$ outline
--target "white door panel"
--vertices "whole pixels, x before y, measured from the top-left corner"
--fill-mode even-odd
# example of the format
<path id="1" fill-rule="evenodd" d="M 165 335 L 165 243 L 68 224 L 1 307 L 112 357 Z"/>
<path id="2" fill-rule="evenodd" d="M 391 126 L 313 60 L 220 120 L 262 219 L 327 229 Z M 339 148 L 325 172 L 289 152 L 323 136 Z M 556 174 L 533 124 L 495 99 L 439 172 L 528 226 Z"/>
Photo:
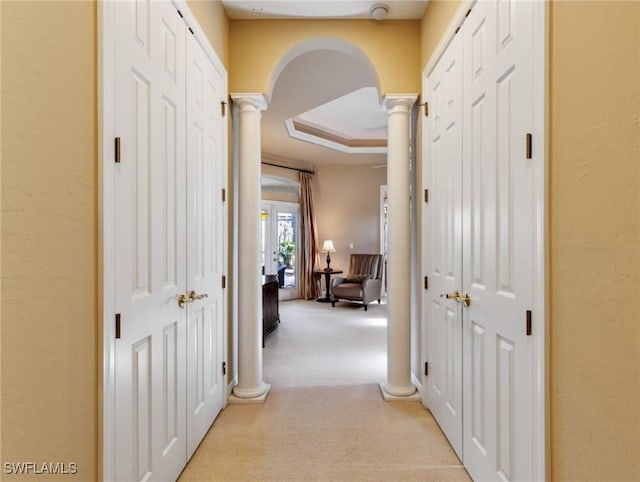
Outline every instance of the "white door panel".
<path id="1" fill-rule="evenodd" d="M 176 298 L 185 289 L 185 272 L 179 261 L 185 254 L 184 231 L 184 64 L 176 53 L 184 49 L 185 27 L 175 9 L 165 2 L 115 2 L 116 40 L 115 88 L 117 93 L 115 109 L 115 134 L 121 138 L 121 162 L 115 167 L 115 243 L 116 311 L 121 317 L 121 337 L 115 343 L 116 437 L 116 460 L 115 475 L 117 480 L 159 480 L 177 477 L 186 461 L 186 427 L 183 415 L 185 404 L 185 312 L 177 306 Z"/>
<path id="2" fill-rule="evenodd" d="M 223 178 L 224 148 L 224 126 L 220 105 L 227 95 L 223 77 L 215 68 L 200 45 L 193 36 L 188 36 L 187 41 L 187 217 L 187 290 L 205 296 L 187 305 L 188 320 L 187 325 L 187 414 L 188 456 L 191 456 L 223 406 L 225 385 L 222 372 L 223 352 L 223 298 L 222 277 L 224 273 L 223 264 L 223 243 L 224 223 L 221 193 L 225 184 Z"/>
<path id="3" fill-rule="evenodd" d="M 432 412 L 459 456 L 462 456 L 462 334 L 461 306 L 456 301 L 442 296 L 460 289 L 462 282 L 461 195 L 462 163 L 462 40 L 457 35 L 426 82 L 427 97 L 433 113 L 427 120 L 427 137 L 425 142 L 427 151 L 426 179 L 430 200 L 425 210 L 426 224 L 432 228 L 427 230 L 427 271 L 429 279 L 429 288 L 427 296 L 427 358 L 430 368 L 430 376 L 425 378 L 423 402 Z"/>
<path id="4" fill-rule="evenodd" d="M 262 255 L 264 275 L 277 275 L 279 283 L 279 300 L 289 300 L 299 298 L 299 242 L 300 237 L 299 226 L 299 204 L 295 203 L 272 201 L 264 201 L 261 206 L 263 217 L 261 224 L 262 236 Z"/>
<path id="5" fill-rule="evenodd" d="M 478 2 L 466 20 L 463 30 L 465 52 L 473 52 L 470 62 L 465 65 L 464 88 L 464 116 L 468 123 L 464 138 L 464 175 L 463 202 L 465 242 L 464 247 L 464 291 L 472 297 L 471 305 L 465 309 L 464 361 L 465 395 L 464 462 L 475 480 L 530 480 L 532 476 L 532 343 L 526 332 L 526 312 L 532 304 L 533 242 L 533 179 L 531 160 L 525 159 L 525 135 L 532 129 L 532 37 L 531 24 L 532 3 L 504 0 L 499 2 Z"/>

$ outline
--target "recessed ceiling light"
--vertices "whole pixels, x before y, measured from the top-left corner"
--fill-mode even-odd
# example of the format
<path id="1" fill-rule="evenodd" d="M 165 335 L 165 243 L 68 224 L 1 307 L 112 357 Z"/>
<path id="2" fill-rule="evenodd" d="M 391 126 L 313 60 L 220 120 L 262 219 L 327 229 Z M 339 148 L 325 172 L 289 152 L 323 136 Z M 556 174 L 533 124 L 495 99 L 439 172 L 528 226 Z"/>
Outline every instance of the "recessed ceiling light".
<path id="1" fill-rule="evenodd" d="M 371 17 L 376 20 L 381 20 L 387 16 L 389 8 L 387 4 L 377 3 L 371 7 L 370 12 Z"/>

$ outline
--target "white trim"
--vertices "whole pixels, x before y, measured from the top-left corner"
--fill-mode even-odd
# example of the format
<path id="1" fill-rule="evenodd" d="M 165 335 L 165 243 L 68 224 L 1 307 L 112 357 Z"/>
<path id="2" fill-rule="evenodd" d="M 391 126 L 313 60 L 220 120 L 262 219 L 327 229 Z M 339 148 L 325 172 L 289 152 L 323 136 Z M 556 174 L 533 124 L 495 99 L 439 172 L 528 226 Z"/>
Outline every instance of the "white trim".
<path id="1" fill-rule="evenodd" d="M 99 304 L 101 308 L 101 323 L 102 369 L 99 374 L 100 379 L 99 406 L 99 425 L 101 432 L 99 439 L 99 449 L 98 466 L 103 480 L 115 480 L 115 387 L 114 382 L 115 364 L 115 326 L 111 321 L 115 319 L 115 262 L 114 251 L 115 247 L 114 228 L 114 151 L 112 143 L 114 138 L 114 90 L 115 84 L 114 73 L 114 42 L 115 36 L 114 1 L 103 1 L 98 3 L 98 63 L 97 87 L 98 99 L 98 163 L 98 239 L 99 273 L 98 282 Z"/>
<path id="2" fill-rule="evenodd" d="M 423 388 L 422 387 L 422 381 L 418 378 L 414 372 L 411 373 L 411 378 L 412 382 L 416 388 L 416 393 L 420 394 L 420 401 L 422 398 L 422 392 Z"/>
<path id="3" fill-rule="evenodd" d="M 227 401 L 229 400 L 232 394 L 233 389 L 237 384 L 237 376 L 236 374 L 227 385 L 226 396 Z"/>
<path id="4" fill-rule="evenodd" d="M 294 119 L 285 119 L 285 124 L 289 137 L 306 142 L 346 153 L 359 154 L 382 154 L 387 153 L 387 147 L 379 147 L 369 146 L 353 147 L 322 137 L 297 130 L 294 123 Z"/>
<path id="5" fill-rule="evenodd" d="M 532 148 L 533 160 L 535 225 L 533 287 L 533 358 L 534 373 L 533 382 L 533 431 L 532 435 L 533 463 L 533 480 L 547 480 L 546 435 L 548 414 L 547 409 L 547 394 L 549 376 L 548 367 L 548 286 L 548 265 L 549 261 L 547 240 L 548 232 L 548 115 L 548 89 L 546 84 L 548 77 L 548 18 L 549 10 L 545 1 L 535 1 L 533 7 L 533 90 L 532 130 L 534 134 Z"/>
<path id="6" fill-rule="evenodd" d="M 468 11 L 473 7 L 477 0 L 463 0 L 456 11 L 451 20 L 449 25 L 443 34 L 427 63 L 423 71 L 423 76 L 428 77 L 432 72 L 432 71 L 450 43 L 458 29 L 464 22 Z"/>
<path id="7" fill-rule="evenodd" d="M 532 436 L 533 480 L 546 480 L 548 468 L 546 454 L 547 445 L 548 395 L 549 370 L 548 359 L 548 265 L 549 261 L 547 241 L 548 235 L 548 110 L 549 105 L 547 79 L 549 65 L 548 40 L 549 10 L 544 0 L 534 0 L 533 13 L 533 90 L 532 94 L 534 99 L 532 116 L 534 183 L 535 235 L 533 285 L 533 377 L 533 431 Z M 464 22 L 467 13 L 478 0 L 463 0 L 423 70 L 422 99 L 426 99 L 426 81 L 455 35 L 457 30 Z M 425 163 L 425 142 L 426 122 L 422 127 L 423 147 L 422 163 Z M 423 340 L 423 360 L 428 360 L 428 350 Z M 423 188 L 427 187 L 425 183 L 425 174 L 423 171 Z M 423 216 L 423 238 L 426 226 Z M 425 326 L 423 321 L 423 339 Z M 426 263 L 423 267 L 426 273 Z"/>
<path id="8" fill-rule="evenodd" d="M 211 61 L 214 67 L 225 81 L 225 85 L 229 85 L 227 83 L 228 74 L 225 68 L 217 54 L 213 48 L 206 35 L 200 26 L 185 0 L 171 0 L 175 8 L 180 11 L 186 24 L 193 32 L 194 36 L 204 51 L 207 56 Z"/>

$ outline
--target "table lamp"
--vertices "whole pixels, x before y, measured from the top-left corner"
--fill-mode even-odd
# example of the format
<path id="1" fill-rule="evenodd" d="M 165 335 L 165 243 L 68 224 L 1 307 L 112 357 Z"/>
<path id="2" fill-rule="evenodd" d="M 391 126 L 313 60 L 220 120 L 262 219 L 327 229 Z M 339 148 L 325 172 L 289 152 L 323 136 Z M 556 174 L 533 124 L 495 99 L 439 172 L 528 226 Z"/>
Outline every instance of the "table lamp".
<path id="1" fill-rule="evenodd" d="M 330 263 L 331 259 L 330 257 L 330 253 L 336 251 L 334 246 L 332 240 L 324 240 L 321 252 L 326 252 L 327 254 L 326 260 L 327 262 L 327 266 L 326 270 L 330 272 Z"/>

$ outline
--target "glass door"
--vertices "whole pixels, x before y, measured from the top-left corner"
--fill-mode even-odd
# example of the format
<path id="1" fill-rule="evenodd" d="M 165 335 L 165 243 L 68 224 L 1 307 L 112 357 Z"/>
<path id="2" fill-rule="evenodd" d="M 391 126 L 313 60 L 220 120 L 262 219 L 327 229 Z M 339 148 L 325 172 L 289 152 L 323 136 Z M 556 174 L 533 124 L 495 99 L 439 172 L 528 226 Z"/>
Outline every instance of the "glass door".
<path id="1" fill-rule="evenodd" d="M 294 203 L 274 202 L 262 202 L 262 261 L 263 273 L 269 275 L 277 275 L 280 290 L 279 294 L 280 300 L 295 299 L 299 297 L 298 278 L 298 244 L 299 234 L 298 217 L 299 205 Z"/>

